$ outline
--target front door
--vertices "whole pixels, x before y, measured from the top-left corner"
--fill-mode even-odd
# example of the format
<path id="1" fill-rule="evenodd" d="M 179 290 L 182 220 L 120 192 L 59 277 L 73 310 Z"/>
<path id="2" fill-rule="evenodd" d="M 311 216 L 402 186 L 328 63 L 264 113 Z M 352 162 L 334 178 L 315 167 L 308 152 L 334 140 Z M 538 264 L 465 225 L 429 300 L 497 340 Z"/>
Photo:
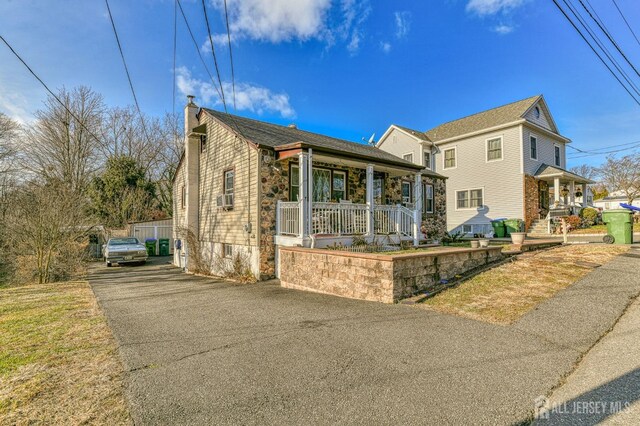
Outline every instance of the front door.
<path id="1" fill-rule="evenodd" d="M 550 196 L 549 191 L 549 187 L 547 183 L 543 181 L 539 181 L 539 198 L 540 214 L 540 218 L 546 218 L 549 211 L 549 202 Z"/>

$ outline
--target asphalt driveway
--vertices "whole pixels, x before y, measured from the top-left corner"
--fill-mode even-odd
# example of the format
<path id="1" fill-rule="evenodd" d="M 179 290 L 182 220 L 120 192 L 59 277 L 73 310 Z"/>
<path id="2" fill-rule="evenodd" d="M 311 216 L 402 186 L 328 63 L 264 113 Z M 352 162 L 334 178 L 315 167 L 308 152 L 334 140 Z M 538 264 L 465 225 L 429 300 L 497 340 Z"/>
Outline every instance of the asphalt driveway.
<path id="1" fill-rule="evenodd" d="M 547 322 L 540 332 L 526 315 L 520 325 L 503 327 L 428 311 L 405 305 L 386 305 L 284 289 L 275 282 L 243 285 L 183 274 L 174 267 L 159 262 L 142 267 L 95 268 L 89 279 L 118 341 L 127 376 L 127 391 L 136 424 L 271 424 L 346 423 L 351 424 L 444 423 L 507 424 L 524 420 L 533 412 L 536 397 L 547 394 L 574 365 L 587 343 L 584 336 L 570 344 L 553 336 L 558 327 L 590 328 L 579 315 L 588 314 L 583 307 L 561 318 L 556 326 Z M 634 272 L 640 265 L 639 258 L 618 258 L 596 271 L 610 277 L 602 285 L 615 284 L 618 297 L 597 321 L 606 330 L 619 317 L 630 298 L 640 290 L 640 280 Z M 567 300 L 575 304 L 582 297 L 597 300 L 599 289 L 594 289 L 592 278 L 584 295 L 568 294 Z M 544 316 L 544 309 L 559 309 L 550 302 L 531 315 Z M 598 331 L 588 337 L 594 341 L 603 333 Z"/>

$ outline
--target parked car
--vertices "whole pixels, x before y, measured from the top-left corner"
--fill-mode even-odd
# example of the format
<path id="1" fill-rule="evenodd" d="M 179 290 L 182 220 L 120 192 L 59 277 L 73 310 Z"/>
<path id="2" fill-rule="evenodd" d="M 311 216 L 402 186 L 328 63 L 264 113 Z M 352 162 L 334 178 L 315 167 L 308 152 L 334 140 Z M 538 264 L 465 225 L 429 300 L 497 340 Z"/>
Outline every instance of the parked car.
<path id="1" fill-rule="evenodd" d="M 148 258 L 148 254 L 144 245 L 136 237 L 126 237 L 122 238 L 110 238 L 104 248 L 104 252 L 103 253 L 107 268 L 108 267 L 115 263 L 119 264 L 130 263 L 135 263 L 144 264 Z"/>

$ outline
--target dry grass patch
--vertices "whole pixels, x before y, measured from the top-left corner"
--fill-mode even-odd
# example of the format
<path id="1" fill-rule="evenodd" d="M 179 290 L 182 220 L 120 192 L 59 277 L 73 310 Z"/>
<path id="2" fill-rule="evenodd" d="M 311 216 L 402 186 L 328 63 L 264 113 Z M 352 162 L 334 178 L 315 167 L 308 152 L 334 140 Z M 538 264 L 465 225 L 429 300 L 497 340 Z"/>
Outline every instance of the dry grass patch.
<path id="1" fill-rule="evenodd" d="M 131 423 L 123 394 L 122 367 L 117 356 L 115 342 L 87 282 L 81 281 L 5 288 L 0 289 L 0 424 L 107 424 L 114 425 Z"/>
<path id="2" fill-rule="evenodd" d="M 455 314 L 479 320 L 502 324 L 510 324 L 543 301 L 553 296 L 559 291 L 574 283 L 592 270 L 594 266 L 601 265 L 607 262 L 617 255 L 627 251 L 629 247 L 606 245 L 568 245 L 545 251 L 526 253 L 513 262 L 499 266 L 474 277 L 454 288 L 446 290 L 416 306 L 426 307 L 443 312 Z"/>

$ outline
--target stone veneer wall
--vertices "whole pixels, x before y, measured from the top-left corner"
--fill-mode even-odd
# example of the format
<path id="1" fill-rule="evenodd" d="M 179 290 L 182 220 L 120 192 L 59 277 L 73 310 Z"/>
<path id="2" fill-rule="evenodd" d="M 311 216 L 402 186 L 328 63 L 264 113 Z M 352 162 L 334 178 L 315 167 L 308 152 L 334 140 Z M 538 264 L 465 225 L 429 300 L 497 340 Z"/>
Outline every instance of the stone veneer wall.
<path id="1" fill-rule="evenodd" d="M 539 197 L 538 180 L 530 175 L 524 175 L 524 212 L 525 230 L 527 232 L 534 220 L 539 219 L 539 212 L 540 208 L 539 201 Z"/>
<path id="2" fill-rule="evenodd" d="M 280 247 L 280 280 L 283 287 L 316 292 L 357 299 L 387 303 L 393 303 L 401 299 L 432 288 L 442 279 L 450 279 L 457 275 L 498 260 L 502 259 L 501 246 L 475 249 L 444 249 L 440 251 L 393 255 L 358 253 L 288 247 Z"/>
<path id="3" fill-rule="evenodd" d="M 261 279 L 269 279 L 275 277 L 275 248 L 274 239 L 276 226 L 275 222 L 277 200 L 289 201 L 289 168 L 291 163 L 297 164 L 297 158 L 292 158 L 275 161 L 275 152 L 268 150 L 263 150 L 261 154 L 260 181 L 261 188 L 260 207 L 260 263 Z M 431 238 L 441 238 L 446 231 L 446 197 L 445 180 L 424 176 L 422 181 L 434 185 L 434 213 L 425 215 L 423 219 L 422 230 Z M 327 168 L 346 171 L 348 183 L 348 197 L 354 203 L 365 203 L 366 191 L 366 170 L 333 164 L 314 162 L 314 167 Z M 384 194 L 385 202 L 389 204 L 401 203 L 402 199 L 401 190 L 401 182 L 403 178 L 398 177 L 390 178 L 381 172 L 376 172 L 376 177 L 385 177 L 385 187 Z M 406 179 L 413 182 L 413 178 L 409 175 Z M 268 164 L 264 163 L 264 158 L 269 158 Z"/>

